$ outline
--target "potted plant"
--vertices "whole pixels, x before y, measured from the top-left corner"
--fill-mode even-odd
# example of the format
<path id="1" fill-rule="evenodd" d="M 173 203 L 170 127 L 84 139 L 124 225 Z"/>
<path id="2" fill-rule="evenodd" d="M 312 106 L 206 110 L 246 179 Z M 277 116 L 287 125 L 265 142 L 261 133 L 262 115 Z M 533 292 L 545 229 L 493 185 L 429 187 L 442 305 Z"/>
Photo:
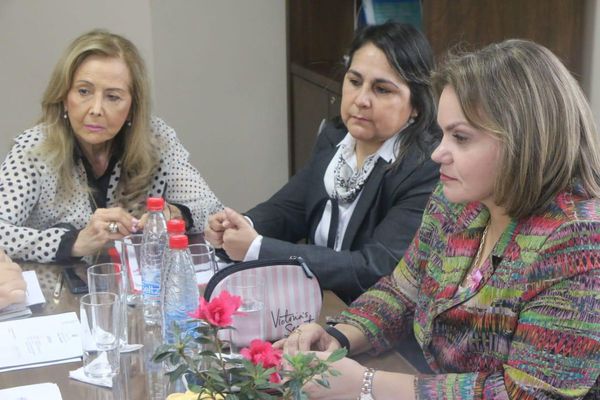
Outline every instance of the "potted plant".
<path id="1" fill-rule="evenodd" d="M 228 400 L 267 399 L 290 399 L 299 400 L 308 398 L 302 389 L 305 384 L 312 380 L 325 387 L 329 386 L 328 377 L 340 374 L 329 366 L 346 355 L 346 349 L 340 349 L 331 353 L 327 359 L 321 359 L 311 352 L 304 353 L 300 352 L 292 356 L 284 354 L 269 343 L 258 339 L 252 341 L 249 346 L 240 351 L 241 357 L 230 357 L 223 352 L 228 342 L 220 337 L 219 331 L 232 329 L 232 315 L 241 314 L 237 311 L 241 304 L 241 298 L 224 291 L 210 302 L 201 297 L 199 308 L 189 316 L 198 322 L 198 326 L 186 334 L 177 334 L 177 343 L 159 346 L 153 357 L 154 362 L 167 362 L 174 368 L 167 374 L 172 382 L 183 377 L 187 382 L 188 393 L 170 397 L 169 399 L 192 399 L 213 400 L 226 398 Z M 198 348 L 202 351 L 192 351 Z"/>

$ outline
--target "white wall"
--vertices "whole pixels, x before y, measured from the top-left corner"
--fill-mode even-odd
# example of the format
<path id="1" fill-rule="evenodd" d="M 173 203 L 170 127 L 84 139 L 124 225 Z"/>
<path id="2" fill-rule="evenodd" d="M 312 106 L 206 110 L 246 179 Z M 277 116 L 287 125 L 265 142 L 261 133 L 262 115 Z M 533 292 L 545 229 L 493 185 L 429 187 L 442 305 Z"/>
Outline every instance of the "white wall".
<path id="1" fill-rule="evenodd" d="M 256 0 L 180 1 L 164 0 L 153 0 L 151 9 L 155 47 L 154 59 L 156 71 L 156 109 L 179 132 L 187 147 L 193 154 L 193 160 L 218 196 L 225 202 L 244 211 L 276 191 L 287 179 L 287 106 L 285 2 L 280 0 Z"/>
<path id="2" fill-rule="evenodd" d="M 102 2 L 73 0 L 47 1 L 43 0 L 1 0 L 0 6 L 0 89 L 2 94 L 0 98 L 0 157 L 3 159 L 11 144 L 12 139 L 25 129 L 31 127 L 40 116 L 40 102 L 52 69 L 69 42 L 82 33 L 95 28 L 105 28 L 126 36 L 135 42 L 146 59 L 152 58 L 152 50 L 150 16 L 147 0 L 130 0 L 123 2 L 115 0 Z M 131 18 L 134 14 L 136 23 L 131 23 Z"/>
<path id="3" fill-rule="evenodd" d="M 105 28 L 128 37 L 137 45 L 145 58 L 153 81 L 154 111 L 174 128 L 192 155 L 192 163 L 197 166 L 213 190 L 226 204 L 244 210 L 270 195 L 287 180 L 287 101 L 285 31 L 285 2 L 277 0 L 254 0 L 250 2 L 227 0 L 210 1 L 172 0 L 1 0 L 0 5 L 0 103 L 0 159 L 4 158 L 14 137 L 35 123 L 40 114 L 40 100 L 55 62 L 69 42 L 82 33 L 95 28 Z"/>

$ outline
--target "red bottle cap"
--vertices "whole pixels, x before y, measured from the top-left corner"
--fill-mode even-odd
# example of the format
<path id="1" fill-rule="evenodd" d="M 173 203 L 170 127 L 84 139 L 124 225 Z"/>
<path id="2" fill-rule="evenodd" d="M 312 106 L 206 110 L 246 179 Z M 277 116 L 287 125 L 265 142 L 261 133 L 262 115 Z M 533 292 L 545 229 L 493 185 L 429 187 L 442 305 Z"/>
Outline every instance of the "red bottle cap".
<path id="1" fill-rule="evenodd" d="M 170 234 L 184 234 L 185 232 L 185 222 L 181 219 L 172 219 L 167 222 L 167 232 Z"/>
<path id="2" fill-rule="evenodd" d="M 164 207 L 164 199 L 161 197 L 149 197 L 148 199 L 147 197 L 147 202 L 146 206 L 148 211 L 162 211 Z"/>
<path id="3" fill-rule="evenodd" d="M 170 236 L 169 241 L 169 245 L 170 249 L 187 249 L 188 245 L 188 237 L 185 235 L 179 234 L 174 235 Z"/>

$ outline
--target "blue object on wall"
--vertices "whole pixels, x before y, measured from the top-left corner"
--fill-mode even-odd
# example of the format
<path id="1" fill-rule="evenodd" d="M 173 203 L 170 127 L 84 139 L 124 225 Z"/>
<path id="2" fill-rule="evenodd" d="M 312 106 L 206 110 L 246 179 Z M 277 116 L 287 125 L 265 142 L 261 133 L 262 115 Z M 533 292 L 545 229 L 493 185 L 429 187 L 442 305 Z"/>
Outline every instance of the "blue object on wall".
<path id="1" fill-rule="evenodd" d="M 422 30 L 422 9 L 420 0 L 362 0 L 355 27 L 359 28 L 365 25 L 369 25 L 380 24 L 391 20 L 400 22 L 409 23 L 418 29 Z"/>

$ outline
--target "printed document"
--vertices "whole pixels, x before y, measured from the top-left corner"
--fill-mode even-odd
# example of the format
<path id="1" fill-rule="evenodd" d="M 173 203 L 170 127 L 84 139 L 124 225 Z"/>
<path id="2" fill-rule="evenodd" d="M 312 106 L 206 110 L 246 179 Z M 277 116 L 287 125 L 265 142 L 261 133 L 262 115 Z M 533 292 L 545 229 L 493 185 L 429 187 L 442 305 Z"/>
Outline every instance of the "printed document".
<path id="1" fill-rule="evenodd" d="M 80 358 L 82 354 L 82 346 L 80 332 L 81 328 L 77 315 L 73 312 L 60 314 L 0 322 L 0 372 L 10 370 L 16 367 L 25 367 L 29 368 L 52 363 L 60 363 Z"/>
<path id="2" fill-rule="evenodd" d="M 0 399 L 5 400 L 38 400 L 42 399 L 47 400 L 63 400 L 59 389 L 57 385 L 52 383 L 43 383 L 41 384 L 36 384 L 5 389 L 0 390 Z"/>

